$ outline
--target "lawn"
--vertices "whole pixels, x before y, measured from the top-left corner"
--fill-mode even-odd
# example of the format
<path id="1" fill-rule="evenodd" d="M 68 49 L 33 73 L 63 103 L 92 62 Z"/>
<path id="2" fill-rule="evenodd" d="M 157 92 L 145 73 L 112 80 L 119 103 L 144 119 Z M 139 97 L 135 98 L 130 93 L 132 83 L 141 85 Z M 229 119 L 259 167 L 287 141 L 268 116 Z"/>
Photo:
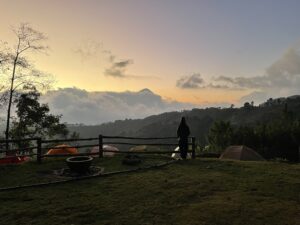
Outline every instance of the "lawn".
<path id="1" fill-rule="evenodd" d="M 215 159 L 198 159 L 192 160 L 180 161 L 162 168 L 117 175 L 44 187 L 38 187 L 20 190 L 0 192 L 0 210 L 1 224 L 52 224 L 130 224 L 210 224 L 247 224 L 251 225 L 260 224 L 300 224 L 300 165 L 275 162 L 256 162 L 222 161 Z M 63 166 L 61 160 L 50 160 L 40 165 L 31 163 L 18 166 L 0 167 L 1 188 L 24 183 L 32 183 L 42 180 L 49 180 L 51 176 L 47 176 L 49 170 Z M 113 159 L 105 159 L 95 162 L 104 167 L 106 171 L 125 169 L 121 164 L 118 157 Z M 165 160 L 153 159 L 145 164 L 149 164 Z"/>

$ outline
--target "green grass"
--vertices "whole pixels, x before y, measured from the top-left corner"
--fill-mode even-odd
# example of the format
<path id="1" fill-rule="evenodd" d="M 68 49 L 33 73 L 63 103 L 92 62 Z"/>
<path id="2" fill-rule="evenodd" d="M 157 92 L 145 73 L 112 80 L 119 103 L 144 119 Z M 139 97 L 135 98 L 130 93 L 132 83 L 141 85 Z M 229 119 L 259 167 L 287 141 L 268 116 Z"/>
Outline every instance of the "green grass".
<path id="1" fill-rule="evenodd" d="M 0 210 L 1 224 L 52 224 L 130 224 L 222 224 L 247 224 L 251 225 L 260 224 L 300 224 L 300 165 L 275 162 L 252 162 L 224 161 L 209 159 L 198 159 L 181 161 L 163 168 L 99 178 L 71 183 L 39 188 L 34 188 L 5 192 L 0 192 Z M 21 182 L 30 183 L 41 179 L 50 170 L 63 165 L 61 161 L 51 160 L 39 165 L 33 163 L 12 167 L 0 168 L 1 173 L 0 177 L 1 187 L 15 185 Z M 99 160 L 98 164 L 104 166 L 106 171 L 123 169 L 119 158 Z M 145 163 L 154 163 L 162 159 L 157 158 Z"/>

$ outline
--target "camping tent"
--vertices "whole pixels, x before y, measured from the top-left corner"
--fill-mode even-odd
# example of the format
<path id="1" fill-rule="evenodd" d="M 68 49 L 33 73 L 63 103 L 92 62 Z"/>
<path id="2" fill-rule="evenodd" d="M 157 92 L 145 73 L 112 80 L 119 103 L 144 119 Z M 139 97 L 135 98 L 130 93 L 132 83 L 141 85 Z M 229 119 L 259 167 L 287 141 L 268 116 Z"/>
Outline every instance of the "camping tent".
<path id="1" fill-rule="evenodd" d="M 180 153 L 179 150 L 179 146 L 177 146 L 174 151 L 179 153 L 172 153 L 171 157 L 175 159 L 181 159 Z M 192 158 L 192 154 L 188 152 L 187 155 L 187 159 L 191 159 Z"/>
<path id="2" fill-rule="evenodd" d="M 230 146 L 226 148 L 219 158 L 222 159 L 232 159 L 236 160 L 253 161 L 261 161 L 265 159 L 262 156 L 252 149 L 246 146 L 242 145 L 237 145 L 239 146 Z"/>
<path id="3" fill-rule="evenodd" d="M 118 151 L 119 153 L 119 149 L 114 146 L 110 145 L 103 145 L 103 151 L 104 149 L 103 156 L 106 157 L 113 157 Z M 99 151 L 99 146 L 94 146 L 96 147 L 93 147 L 90 153 L 98 153 Z M 91 155 L 94 157 L 98 157 L 100 155 Z M 109 151 L 110 152 L 105 152 L 105 151 Z"/>
<path id="4" fill-rule="evenodd" d="M 134 152 L 144 152 L 148 150 L 148 147 L 145 145 L 136 145 L 138 146 L 131 147 L 129 150 L 129 151 Z"/>
<path id="5" fill-rule="evenodd" d="M 49 150 L 46 154 L 47 155 L 64 154 L 74 154 L 78 153 L 77 149 L 73 147 L 68 146 L 70 145 L 63 144 L 62 145 L 58 145 L 54 147 L 55 148 Z"/>
<path id="6" fill-rule="evenodd" d="M 30 159 L 29 157 L 25 156 L 7 156 L 5 157 L 0 159 L 0 164 L 17 164 L 29 161 Z"/>
<path id="7" fill-rule="evenodd" d="M 158 146 L 144 145 L 137 145 L 132 147 L 128 150 L 131 152 L 141 152 L 139 153 L 148 152 L 158 152 L 162 151 L 161 148 L 157 147 Z"/>

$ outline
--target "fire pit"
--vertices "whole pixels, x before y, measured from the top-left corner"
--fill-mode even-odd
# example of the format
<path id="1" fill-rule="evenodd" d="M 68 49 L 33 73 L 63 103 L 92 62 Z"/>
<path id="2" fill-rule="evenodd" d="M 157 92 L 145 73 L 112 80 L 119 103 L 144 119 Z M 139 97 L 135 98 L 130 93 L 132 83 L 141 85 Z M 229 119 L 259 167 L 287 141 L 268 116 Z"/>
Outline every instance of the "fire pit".
<path id="1" fill-rule="evenodd" d="M 77 173 L 81 174 L 88 173 L 93 159 L 93 157 L 87 156 L 73 156 L 75 157 L 70 157 L 66 159 L 66 162 L 71 171 Z"/>

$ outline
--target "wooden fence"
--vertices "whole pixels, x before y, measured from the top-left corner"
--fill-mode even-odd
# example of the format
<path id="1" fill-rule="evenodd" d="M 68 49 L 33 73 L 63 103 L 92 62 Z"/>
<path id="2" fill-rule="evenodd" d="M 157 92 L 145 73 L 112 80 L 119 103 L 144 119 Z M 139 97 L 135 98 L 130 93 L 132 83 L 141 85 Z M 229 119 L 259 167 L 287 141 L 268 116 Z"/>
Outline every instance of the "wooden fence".
<path id="1" fill-rule="evenodd" d="M 100 158 L 102 158 L 104 152 L 116 152 L 111 150 L 104 150 L 102 146 L 106 144 L 117 145 L 135 145 L 158 146 L 178 146 L 177 137 L 135 137 L 113 136 L 108 136 L 100 135 L 96 138 L 90 138 L 68 139 L 60 139 L 44 140 L 41 138 L 14 139 L 8 140 L 0 140 L 0 144 L 3 143 L 21 143 L 25 141 L 29 141 L 35 143 L 35 146 L 22 148 L 22 149 L 17 148 L 13 149 L 5 150 L 0 150 L 0 153 L 6 153 L 7 156 L 11 153 L 18 154 L 31 157 L 36 156 L 37 163 L 42 163 L 42 158 L 53 157 L 69 157 L 71 154 L 53 154 L 49 155 L 42 153 L 46 150 L 53 149 L 61 149 L 61 147 L 44 147 L 43 144 L 67 143 L 71 142 L 88 141 L 93 141 L 98 143 L 96 144 L 78 145 L 74 146 L 62 147 L 65 148 L 77 148 L 98 147 L 99 151 L 95 153 L 80 153 L 72 154 L 72 156 L 80 156 L 99 155 Z M 116 153 L 125 154 L 163 154 L 180 153 L 173 151 L 146 151 L 140 152 L 124 151 L 120 151 Z M 189 139 L 188 146 L 190 145 L 192 150 L 187 151 L 192 153 L 192 158 L 195 159 L 195 137 L 190 137 Z M 167 143 L 156 142 L 154 143 L 146 143 L 152 141 L 160 141 L 162 140 L 173 140 L 173 142 Z M 134 140 L 145 141 L 145 142 L 134 143 Z M 36 150 L 36 153 L 33 153 L 33 150 Z"/>

